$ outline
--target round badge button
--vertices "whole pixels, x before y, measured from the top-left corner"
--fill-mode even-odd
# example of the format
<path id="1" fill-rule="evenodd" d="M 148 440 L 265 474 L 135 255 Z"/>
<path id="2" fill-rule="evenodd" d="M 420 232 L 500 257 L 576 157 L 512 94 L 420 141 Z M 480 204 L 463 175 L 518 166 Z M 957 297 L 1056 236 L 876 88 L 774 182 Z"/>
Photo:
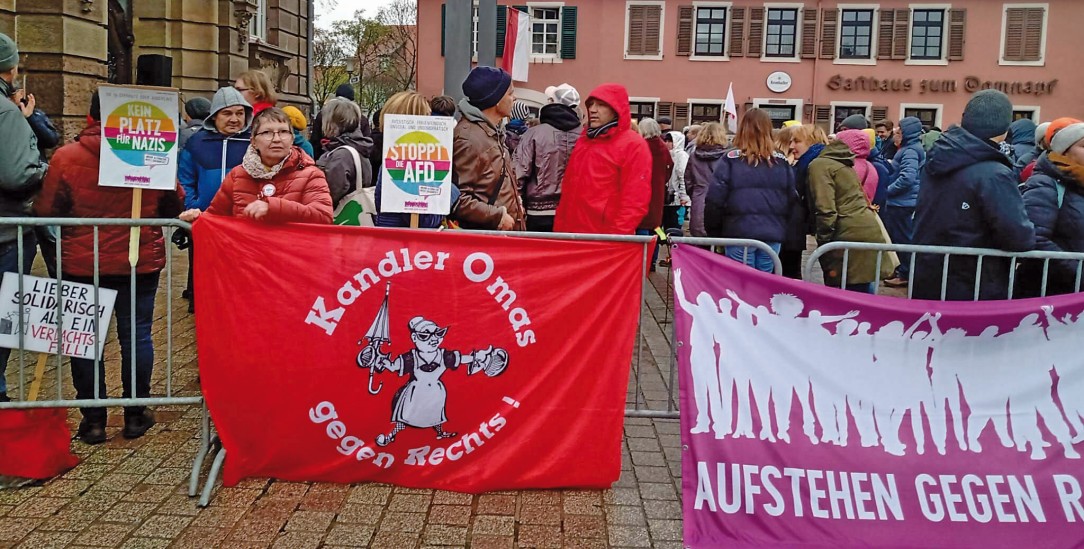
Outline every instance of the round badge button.
<path id="1" fill-rule="evenodd" d="M 269 183 L 270 184 L 265 184 L 262 188 L 262 192 L 265 197 L 269 197 L 274 196 L 276 189 L 274 185 Z"/>

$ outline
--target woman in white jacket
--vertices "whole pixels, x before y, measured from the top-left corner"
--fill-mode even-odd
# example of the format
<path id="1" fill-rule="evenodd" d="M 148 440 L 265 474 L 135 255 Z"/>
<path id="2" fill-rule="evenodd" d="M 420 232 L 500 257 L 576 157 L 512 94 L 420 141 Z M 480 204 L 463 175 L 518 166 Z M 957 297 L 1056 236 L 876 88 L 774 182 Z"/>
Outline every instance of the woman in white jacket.
<path id="1" fill-rule="evenodd" d="M 685 172 L 689 159 L 689 154 L 685 149 L 685 137 L 681 132 L 671 131 L 664 136 L 664 140 L 671 146 L 670 153 L 674 162 L 674 168 L 670 179 L 667 185 L 667 200 L 664 210 L 663 223 L 664 229 L 675 229 L 682 230 L 687 210 L 691 202 L 685 188 Z M 670 265 L 669 257 L 662 261 L 662 265 Z"/>

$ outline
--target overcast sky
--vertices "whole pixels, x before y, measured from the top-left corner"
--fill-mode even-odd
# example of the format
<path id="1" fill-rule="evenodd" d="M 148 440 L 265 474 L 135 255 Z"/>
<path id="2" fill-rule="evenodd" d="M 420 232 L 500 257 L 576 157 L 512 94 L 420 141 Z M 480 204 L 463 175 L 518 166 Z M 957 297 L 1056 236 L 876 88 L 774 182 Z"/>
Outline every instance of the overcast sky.
<path id="1" fill-rule="evenodd" d="M 317 22 L 318 26 L 324 27 L 328 26 L 331 22 L 338 20 L 351 18 L 356 10 L 364 10 L 367 17 L 374 17 L 382 6 L 389 4 L 392 0 L 335 0 L 337 4 L 336 8 L 325 14 L 318 13 Z"/>

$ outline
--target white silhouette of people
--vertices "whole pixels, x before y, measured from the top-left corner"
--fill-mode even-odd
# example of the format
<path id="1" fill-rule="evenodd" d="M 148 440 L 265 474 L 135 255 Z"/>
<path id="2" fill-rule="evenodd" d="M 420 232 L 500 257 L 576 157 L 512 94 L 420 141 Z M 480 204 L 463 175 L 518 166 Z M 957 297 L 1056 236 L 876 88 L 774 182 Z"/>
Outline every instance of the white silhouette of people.
<path id="1" fill-rule="evenodd" d="M 1052 347 L 1052 354 L 1058 358 L 1054 368 L 1058 376 L 1057 395 L 1067 418 L 1076 434 L 1072 441 L 1075 443 L 1084 442 L 1084 380 L 1084 359 L 1080 357 L 1078 336 L 1074 326 L 1084 315 L 1079 315 L 1074 320 L 1070 314 L 1066 314 L 1061 320 L 1056 319 L 1051 306 L 1042 306 L 1047 319 L 1047 335 Z"/>
<path id="2" fill-rule="evenodd" d="M 930 425 L 931 437 L 939 453 L 946 454 L 947 424 L 947 412 L 951 412 L 953 429 L 959 448 L 965 452 L 968 448 L 961 408 L 960 387 L 957 377 L 958 366 L 963 363 L 975 361 L 976 338 L 967 336 L 966 331 L 960 328 L 952 328 L 943 333 L 938 325 L 938 317 L 930 318 L 931 333 L 928 340 L 932 349 L 930 364 L 933 399 L 932 407 L 926 410 Z"/>
<path id="3" fill-rule="evenodd" d="M 926 373 L 926 356 L 927 344 L 912 339 L 919 326 L 931 316 L 925 314 L 906 331 L 902 322 L 893 320 L 880 328 L 874 336 L 875 362 L 877 374 L 881 381 L 879 390 L 875 396 L 875 416 L 885 452 L 895 455 L 903 455 L 906 447 L 899 439 L 899 430 L 903 417 L 908 410 L 912 411 L 911 419 L 917 448 L 920 454 L 925 446 L 920 403 L 928 402 L 927 408 L 932 407 L 932 393 Z M 927 334 L 920 334 L 920 340 Z"/>
<path id="4" fill-rule="evenodd" d="M 705 433 L 713 429 L 718 439 L 729 433 L 731 420 L 729 409 L 724 407 L 720 385 L 720 372 L 717 364 L 715 348 L 717 334 L 721 331 L 724 317 L 729 317 L 730 310 L 721 315 L 711 295 L 702 291 L 697 297 L 697 303 L 693 304 L 686 298 L 682 282 L 682 272 L 679 268 L 674 274 L 674 286 L 678 304 L 692 319 L 688 340 L 690 348 L 690 363 L 694 400 L 697 409 L 695 423 L 690 432 L 696 434 Z M 729 352 L 720 341 L 724 354 Z M 729 384 L 727 388 L 729 396 Z"/>
<path id="5" fill-rule="evenodd" d="M 873 365 L 874 350 L 870 324 L 866 322 L 860 323 L 852 319 L 845 319 L 836 324 L 836 337 L 834 349 L 841 365 L 840 372 L 840 381 L 846 392 L 844 400 L 848 405 L 860 436 L 862 447 L 872 447 L 879 445 L 879 440 L 873 414 L 875 402 L 869 389 L 882 381 L 876 375 Z M 848 427 L 845 415 L 842 419 L 841 446 L 846 444 Z M 837 402 L 837 413 L 846 411 Z"/>
<path id="6" fill-rule="evenodd" d="M 1014 444 L 1009 435 L 1006 413 L 1007 402 L 1011 394 L 1011 387 L 1015 365 L 1010 365 L 1004 360 L 990 361 L 985 357 L 998 356 L 1005 341 L 996 337 L 999 329 L 995 326 L 987 326 L 978 337 L 978 341 L 973 342 L 974 348 L 982 350 L 981 354 L 970 359 L 957 363 L 956 372 L 963 397 L 969 408 L 967 423 L 967 447 L 970 451 L 978 453 L 983 450 L 979 438 L 987 425 L 992 423 L 1001 444 L 1007 448 L 1012 448 Z"/>

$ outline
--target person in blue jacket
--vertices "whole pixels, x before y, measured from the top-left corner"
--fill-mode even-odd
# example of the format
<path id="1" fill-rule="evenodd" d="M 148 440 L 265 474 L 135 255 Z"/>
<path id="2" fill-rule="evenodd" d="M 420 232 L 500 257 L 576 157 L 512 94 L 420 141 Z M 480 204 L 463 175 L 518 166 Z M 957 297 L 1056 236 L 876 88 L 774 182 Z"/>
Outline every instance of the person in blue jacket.
<path id="1" fill-rule="evenodd" d="M 984 90 L 974 94 L 966 106 L 960 125 L 949 128 L 931 148 L 918 198 L 915 216 L 915 244 L 999 249 L 1014 252 L 1030 251 L 1036 246 L 1036 232 L 1018 188 L 1018 181 L 1009 158 L 1000 152 L 997 143 L 1003 140 L 1011 121 L 1013 105 L 1007 95 L 995 90 Z M 1007 299 L 1011 263 L 1009 258 L 984 256 L 981 266 L 980 280 L 976 281 L 977 257 L 957 255 L 950 258 L 944 298 L 950 300 L 974 300 L 978 285 L 978 300 Z M 945 254 L 920 254 L 916 258 L 912 296 L 918 299 L 941 299 Z"/>
<path id="2" fill-rule="evenodd" d="M 913 238 L 914 214 L 920 188 L 920 173 L 926 161 L 926 152 L 921 143 L 922 129 L 922 122 L 917 117 L 905 117 L 900 122 L 901 144 L 893 159 L 894 170 L 891 176 L 891 181 L 887 188 L 887 199 L 885 208 L 879 213 L 893 244 L 911 244 Z M 899 251 L 900 264 L 893 277 L 883 282 L 890 287 L 902 287 L 908 284 L 911 260 L 910 255 Z"/>
<path id="3" fill-rule="evenodd" d="M 250 127 L 252 119 L 252 107 L 234 87 L 223 87 L 216 92 L 211 103 L 211 110 L 201 129 L 191 136 L 179 155 L 178 180 L 185 192 L 185 210 L 192 209 L 206 210 L 217 192 L 226 174 L 241 163 L 250 144 Z M 182 295 L 191 300 L 189 310 L 194 312 L 194 300 L 192 283 L 194 255 L 193 247 L 189 247 L 190 261 L 187 288 Z"/>

